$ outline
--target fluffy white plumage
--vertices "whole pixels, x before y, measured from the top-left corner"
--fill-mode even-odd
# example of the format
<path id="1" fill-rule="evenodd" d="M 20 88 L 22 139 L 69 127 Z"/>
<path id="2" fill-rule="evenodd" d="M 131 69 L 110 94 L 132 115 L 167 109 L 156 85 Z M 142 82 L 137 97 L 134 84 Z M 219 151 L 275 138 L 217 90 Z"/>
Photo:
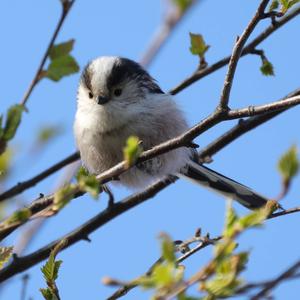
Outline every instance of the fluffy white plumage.
<path id="1" fill-rule="evenodd" d="M 128 74 L 113 89 L 122 89 L 122 93 L 119 97 L 114 95 L 108 90 L 107 83 L 115 66 L 121 60 L 117 57 L 101 57 L 91 62 L 86 71 L 91 75 L 90 85 L 88 89 L 82 78 L 78 91 L 78 108 L 76 113 L 74 127 L 76 142 L 80 151 L 83 163 L 91 173 L 99 174 L 123 160 L 123 148 L 129 135 L 137 135 L 142 142 L 142 146 L 146 150 L 162 142 L 179 135 L 187 129 L 187 124 L 183 116 L 170 95 L 162 93 L 149 93 L 146 87 L 140 87 L 137 79 Z M 181 168 L 185 166 L 191 154 L 190 148 L 179 148 L 152 160 L 132 169 L 120 176 L 121 183 L 131 187 L 143 187 L 164 175 L 177 173 Z M 97 94 L 107 94 L 110 100 L 102 106 L 88 96 L 92 92 L 95 98 Z"/>

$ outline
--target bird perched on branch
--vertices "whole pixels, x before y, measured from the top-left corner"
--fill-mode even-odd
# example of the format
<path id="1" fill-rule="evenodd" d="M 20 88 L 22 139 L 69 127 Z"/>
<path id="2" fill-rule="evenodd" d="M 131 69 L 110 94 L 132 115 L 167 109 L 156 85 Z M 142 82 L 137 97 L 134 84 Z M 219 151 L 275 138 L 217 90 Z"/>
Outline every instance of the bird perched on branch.
<path id="1" fill-rule="evenodd" d="M 126 58 L 105 56 L 93 60 L 85 67 L 80 80 L 77 98 L 77 109 L 74 126 L 75 138 L 83 164 L 91 174 L 98 174 L 112 167 L 123 160 L 123 148 L 129 136 L 135 135 L 142 141 L 143 149 L 147 150 L 161 143 L 178 136 L 188 130 L 186 119 L 170 95 L 163 92 L 157 83 L 142 66 L 135 62 Z M 188 147 L 180 147 L 138 164 L 119 176 L 120 182 L 126 186 L 134 188 L 144 188 L 150 183 L 169 174 L 187 178 L 201 185 L 211 189 L 229 198 L 236 200 L 246 207 L 252 209 L 260 207 L 266 204 L 267 199 L 241 184 L 214 171 L 198 163 L 195 154 L 195 150 Z"/>

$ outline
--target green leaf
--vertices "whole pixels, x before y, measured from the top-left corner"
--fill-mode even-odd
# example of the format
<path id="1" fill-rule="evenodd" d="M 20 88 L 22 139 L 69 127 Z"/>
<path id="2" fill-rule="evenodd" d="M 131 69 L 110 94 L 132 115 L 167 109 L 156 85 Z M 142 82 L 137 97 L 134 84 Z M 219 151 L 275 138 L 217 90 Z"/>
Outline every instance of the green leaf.
<path id="1" fill-rule="evenodd" d="M 278 164 L 278 168 L 284 182 L 287 183 L 298 173 L 299 169 L 299 161 L 297 155 L 297 146 L 293 145 L 283 154 L 279 160 Z"/>
<path id="2" fill-rule="evenodd" d="M 10 107 L 7 113 L 5 125 L 3 131 L 3 138 L 6 142 L 7 141 L 11 140 L 14 136 L 19 125 L 21 121 L 22 113 L 24 111 L 24 107 L 22 105 L 18 104 L 17 104 Z"/>
<path id="3" fill-rule="evenodd" d="M 42 294 L 45 300 L 58 300 L 57 296 L 48 288 L 45 289 L 41 288 L 40 291 Z"/>
<path id="4" fill-rule="evenodd" d="M 266 214 L 266 210 L 264 209 L 259 209 L 247 215 L 242 217 L 237 221 L 237 225 L 236 225 L 239 231 L 243 231 L 246 229 L 253 227 L 260 226 L 264 220 L 268 217 L 268 214 Z"/>
<path id="5" fill-rule="evenodd" d="M 216 245 L 214 249 L 215 251 L 215 260 L 219 262 L 223 261 L 225 259 L 232 254 L 236 247 L 237 247 L 237 243 L 233 240 L 229 239 L 224 240 L 226 241 L 216 244 Z"/>
<path id="6" fill-rule="evenodd" d="M 24 208 L 15 212 L 4 222 L 5 226 L 7 226 L 16 223 L 22 223 L 26 221 L 31 217 L 31 213 L 30 209 L 26 208 Z"/>
<path id="7" fill-rule="evenodd" d="M 182 293 L 178 295 L 177 300 L 200 300 L 203 298 L 190 297 L 192 296 L 187 296 L 183 293 Z"/>
<path id="8" fill-rule="evenodd" d="M 152 276 L 157 287 L 165 287 L 171 285 L 174 281 L 174 273 L 175 269 L 174 265 L 170 264 L 158 264 L 153 271 L 153 275 Z"/>
<path id="9" fill-rule="evenodd" d="M 97 199 L 99 195 L 100 189 L 100 185 L 96 178 L 96 176 L 91 174 L 91 175 L 82 167 L 81 167 L 78 172 L 76 176 L 77 180 L 81 190 L 88 192 L 93 198 Z"/>
<path id="10" fill-rule="evenodd" d="M 190 50 L 193 55 L 198 55 L 200 58 L 204 58 L 205 53 L 206 53 L 210 46 L 206 44 L 201 34 L 196 34 L 190 33 L 190 44 L 191 42 Z"/>
<path id="11" fill-rule="evenodd" d="M 67 242 L 68 242 L 67 239 L 62 239 L 54 248 L 51 252 L 47 261 L 44 266 L 41 267 L 41 270 L 46 281 L 48 287 L 45 289 L 39 289 L 46 300 L 58 300 L 59 296 L 58 290 L 55 282 L 58 277 L 58 275 L 59 269 L 62 263 L 62 261 L 60 260 L 56 261 L 56 256 L 59 251 L 66 246 Z"/>
<path id="12" fill-rule="evenodd" d="M 9 260 L 12 255 L 13 251 L 13 247 L 0 247 L 0 269 L 2 269 L 4 264 Z"/>
<path id="13" fill-rule="evenodd" d="M 62 78 L 69 75 L 76 73 L 79 71 L 79 67 L 77 63 L 73 57 L 69 55 L 65 55 L 57 58 L 52 61 L 51 62 L 45 74 L 45 76 L 54 81 L 58 81 Z"/>
<path id="14" fill-rule="evenodd" d="M 275 75 L 274 70 L 274 68 L 272 64 L 269 60 L 265 59 L 262 60 L 262 64 L 260 68 L 260 69 L 263 75 L 268 76 L 273 76 Z"/>
<path id="15" fill-rule="evenodd" d="M 277 9 L 278 9 L 279 5 L 279 1 L 277 0 L 273 0 L 270 5 L 269 10 L 269 11 L 273 11 Z"/>
<path id="16" fill-rule="evenodd" d="M 133 165 L 138 158 L 142 152 L 142 150 L 141 143 L 138 137 L 134 136 L 130 136 L 127 140 L 126 142 L 126 146 L 123 149 L 124 158 L 126 162 L 126 167 L 129 167 Z"/>
<path id="17" fill-rule="evenodd" d="M 235 212 L 232 206 L 232 201 L 228 201 L 227 204 L 226 214 L 225 221 L 225 225 L 224 236 L 231 236 L 233 232 L 232 233 L 234 226 L 235 225 L 238 219 L 238 217 Z"/>
<path id="18" fill-rule="evenodd" d="M 49 54 L 50 59 L 53 60 L 60 57 L 68 55 L 72 50 L 74 45 L 75 40 L 74 39 L 70 39 L 72 40 L 55 45 L 50 49 Z"/>
<path id="19" fill-rule="evenodd" d="M 173 0 L 173 2 L 179 9 L 181 13 L 185 12 L 191 5 L 193 1 L 191 0 Z"/>
<path id="20" fill-rule="evenodd" d="M 160 236 L 162 240 L 161 245 L 162 252 L 162 256 L 167 262 L 175 264 L 176 260 L 174 243 L 170 237 L 166 234 L 161 234 L 161 236 Z"/>
<path id="21" fill-rule="evenodd" d="M 55 281 L 56 280 L 58 276 L 58 272 L 61 264 L 62 264 L 62 262 L 61 260 L 55 261 L 55 257 L 51 254 L 50 254 L 49 258 L 46 263 L 41 269 L 42 272 L 46 281 L 49 282 Z"/>
<path id="22" fill-rule="evenodd" d="M 235 278 L 236 277 L 232 274 L 229 275 L 220 277 L 216 277 L 215 279 L 208 282 L 204 285 L 206 290 L 215 297 L 221 298 L 228 297 L 229 297 L 235 293 L 236 288 L 240 286 L 242 283 L 242 281 Z M 211 298 L 214 299 L 216 298 Z"/>
<path id="23" fill-rule="evenodd" d="M 0 180 L 4 180 L 5 179 L 9 176 L 10 172 L 12 159 L 13 155 L 13 153 L 12 149 L 8 148 L 7 147 L 4 153 L 0 155 Z"/>
<path id="24" fill-rule="evenodd" d="M 68 184 L 57 191 L 54 195 L 54 200 L 52 209 L 56 212 L 60 210 L 70 202 L 70 201 L 73 197 L 75 193 L 75 186 L 72 184 Z"/>
<path id="25" fill-rule="evenodd" d="M 292 7 L 296 4 L 300 2 L 300 0 L 280 0 L 281 6 L 282 4 L 281 12 L 284 13 L 285 13 Z"/>

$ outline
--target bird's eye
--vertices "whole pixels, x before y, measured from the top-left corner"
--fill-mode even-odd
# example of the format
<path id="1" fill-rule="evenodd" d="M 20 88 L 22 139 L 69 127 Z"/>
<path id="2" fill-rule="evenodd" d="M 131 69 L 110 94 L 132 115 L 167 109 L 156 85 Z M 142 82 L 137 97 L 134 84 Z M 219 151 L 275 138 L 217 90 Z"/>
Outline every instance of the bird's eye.
<path id="1" fill-rule="evenodd" d="M 122 94 L 122 89 L 115 89 L 114 91 L 114 95 L 118 97 L 119 96 Z"/>
<path id="2" fill-rule="evenodd" d="M 88 95 L 91 100 L 93 97 L 93 95 L 90 91 Z"/>

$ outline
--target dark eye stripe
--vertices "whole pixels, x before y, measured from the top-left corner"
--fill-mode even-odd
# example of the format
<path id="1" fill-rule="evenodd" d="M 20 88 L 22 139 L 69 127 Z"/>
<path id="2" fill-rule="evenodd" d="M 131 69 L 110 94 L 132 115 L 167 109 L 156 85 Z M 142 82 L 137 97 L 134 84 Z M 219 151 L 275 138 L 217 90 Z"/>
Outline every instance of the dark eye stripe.
<path id="1" fill-rule="evenodd" d="M 115 63 L 107 80 L 107 86 L 109 90 L 113 87 L 120 84 L 126 80 L 130 80 L 139 79 L 140 86 L 146 88 L 149 92 L 156 93 L 163 93 L 163 92 L 146 70 L 145 70 L 137 63 L 131 60 L 124 58 L 120 58 Z"/>

